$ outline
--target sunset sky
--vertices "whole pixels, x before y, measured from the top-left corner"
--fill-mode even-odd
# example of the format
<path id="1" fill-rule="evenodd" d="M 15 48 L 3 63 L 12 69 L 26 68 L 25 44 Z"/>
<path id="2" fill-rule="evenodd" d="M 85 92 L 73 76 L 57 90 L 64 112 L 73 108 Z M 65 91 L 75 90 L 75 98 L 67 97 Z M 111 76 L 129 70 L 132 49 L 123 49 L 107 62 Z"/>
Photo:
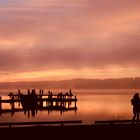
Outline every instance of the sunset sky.
<path id="1" fill-rule="evenodd" d="M 11 81 L 16 81 L 59 80 L 77 78 L 100 78 L 98 79 L 109 78 L 134 77 L 140 76 L 140 0 L 0 0 L 0 82 Z"/>

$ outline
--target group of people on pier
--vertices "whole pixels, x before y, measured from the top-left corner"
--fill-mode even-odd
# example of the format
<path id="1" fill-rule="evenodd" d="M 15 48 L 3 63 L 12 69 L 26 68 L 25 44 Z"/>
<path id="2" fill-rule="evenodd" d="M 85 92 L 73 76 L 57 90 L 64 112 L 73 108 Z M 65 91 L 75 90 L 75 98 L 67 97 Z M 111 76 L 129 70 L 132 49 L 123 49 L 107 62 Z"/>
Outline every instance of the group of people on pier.
<path id="1" fill-rule="evenodd" d="M 30 90 L 29 88 L 27 91 L 27 95 L 37 95 L 37 93 L 35 89 Z M 66 92 L 65 94 L 61 92 L 59 94 L 59 91 L 57 95 L 62 95 L 73 96 L 71 89 L 68 91 L 70 92 Z M 38 96 L 39 95 L 43 95 L 44 94 L 44 90 L 42 89 L 40 89 L 39 92 Z M 50 96 L 54 95 L 52 91 L 49 90 L 48 92 L 48 96 Z M 20 88 L 18 91 L 18 95 L 22 95 Z M 12 96 L 13 94 L 12 95 L 11 91 L 9 95 Z"/>
<path id="2" fill-rule="evenodd" d="M 29 88 L 27 91 L 28 96 L 29 95 L 37 95 L 36 90 L 34 89 L 31 90 L 31 92 Z M 42 89 L 39 90 L 39 95 L 43 95 L 44 90 Z M 18 93 L 18 95 L 21 95 L 22 94 L 19 88 Z"/>

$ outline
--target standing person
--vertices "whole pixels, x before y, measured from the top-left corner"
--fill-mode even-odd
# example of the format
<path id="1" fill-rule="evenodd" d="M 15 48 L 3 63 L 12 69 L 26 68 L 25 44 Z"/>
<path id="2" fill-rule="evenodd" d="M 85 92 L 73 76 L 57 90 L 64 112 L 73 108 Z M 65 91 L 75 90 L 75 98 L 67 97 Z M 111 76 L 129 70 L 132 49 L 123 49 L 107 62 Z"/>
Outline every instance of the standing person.
<path id="1" fill-rule="evenodd" d="M 133 115 L 133 120 L 137 120 L 138 121 L 139 120 L 140 108 L 140 102 L 139 93 L 135 93 L 132 99 L 131 98 L 131 103 L 133 106 L 133 111 L 134 117 Z"/>
<path id="2" fill-rule="evenodd" d="M 42 88 L 42 96 L 44 91 Z"/>
<path id="3" fill-rule="evenodd" d="M 30 89 L 27 90 L 28 95 L 30 95 Z"/>

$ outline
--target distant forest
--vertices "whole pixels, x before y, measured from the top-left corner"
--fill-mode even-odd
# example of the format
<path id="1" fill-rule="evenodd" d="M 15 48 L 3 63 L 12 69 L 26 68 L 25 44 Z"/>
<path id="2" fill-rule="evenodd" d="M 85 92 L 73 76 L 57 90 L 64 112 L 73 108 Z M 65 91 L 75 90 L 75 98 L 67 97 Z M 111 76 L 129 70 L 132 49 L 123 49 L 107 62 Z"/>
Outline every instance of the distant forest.
<path id="1" fill-rule="evenodd" d="M 100 80 L 102 79 L 74 79 L 70 80 L 52 81 L 46 81 L 28 82 L 10 82 L 0 83 L 0 89 L 26 89 L 30 88 L 41 89 L 41 88 L 46 89 L 140 89 L 140 77 L 136 77 L 138 78 L 129 78 L 111 79 L 106 79 Z"/>

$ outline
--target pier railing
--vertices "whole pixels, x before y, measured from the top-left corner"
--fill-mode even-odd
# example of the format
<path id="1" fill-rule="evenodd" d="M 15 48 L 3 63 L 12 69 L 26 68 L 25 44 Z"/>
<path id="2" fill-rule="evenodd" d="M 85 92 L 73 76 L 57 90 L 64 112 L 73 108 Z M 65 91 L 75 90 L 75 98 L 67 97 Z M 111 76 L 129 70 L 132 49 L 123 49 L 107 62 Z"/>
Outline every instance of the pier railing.
<path id="1" fill-rule="evenodd" d="M 127 123 L 125 124 L 134 123 L 137 122 L 135 123 L 140 123 L 140 120 L 103 120 L 99 121 L 95 121 L 95 124 L 99 125 L 106 124 L 124 124 Z"/>
<path id="2" fill-rule="evenodd" d="M 32 122 L 2 122 L 0 123 L 0 127 L 10 127 L 10 128 L 14 126 L 22 127 L 23 126 L 37 126 L 46 125 L 50 125 L 54 124 L 55 125 L 60 124 L 58 125 L 63 126 L 64 124 L 68 124 L 66 125 L 71 124 L 81 124 L 82 122 L 82 120 L 69 120 L 65 121 L 46 121 Z"/>

